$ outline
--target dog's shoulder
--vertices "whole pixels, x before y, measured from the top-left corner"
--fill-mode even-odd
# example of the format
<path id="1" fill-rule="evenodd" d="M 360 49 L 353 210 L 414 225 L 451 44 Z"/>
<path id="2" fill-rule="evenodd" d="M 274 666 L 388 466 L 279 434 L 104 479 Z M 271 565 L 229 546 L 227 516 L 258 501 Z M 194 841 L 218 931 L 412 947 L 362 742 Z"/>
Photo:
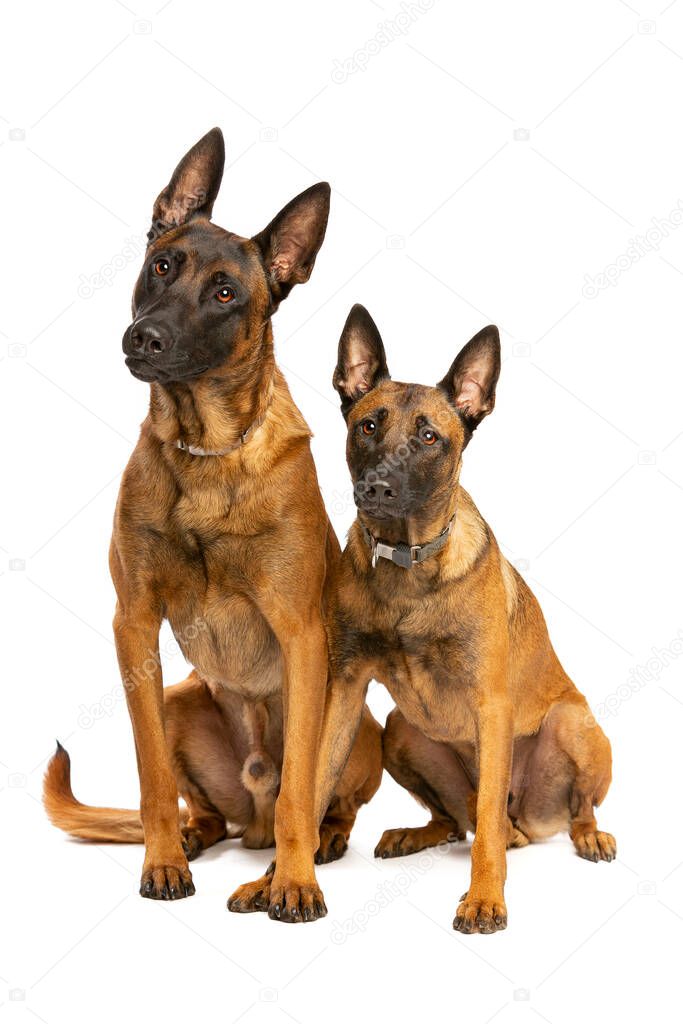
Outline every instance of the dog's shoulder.
<path id="1" fill-rule="evenodd" d="M 491 531 L 468 492 L 460 488 L 456 519 L 453 526 L 442 575 L 444 582 L 459 580 L 471 574 L 482 562 L 495 544 L 495 540 Z"/>
<path id="2" fill-rule="evenodd" d="M 142 423 L 139 437 L 122 475 L 117 506 L 117 518 L 132 516 L 140 521 L 149 517 L 155 520 L 173 500 L 176 490 L 172 475 L 162 456 L 160 440 L 155 435 L 151 428 L 149 416 Z"/>
<path id="3" fill-rule="evenodd" d="M 163 536 L 166 522 L 177 492 L 173 478 L 161 455 L 161 445 L 150 429 L 148 419 L 142 423 L 140 436 L 123 472 L 115 510 L 110 553 L 110 560 L 122 565 L 141 565 L 147 563 L 155 547 L 155 540 Z"/>
<path id="4" fill-rule="evenodd" d="M 458 510 L 458 519 L 455 526 L 450 569 L 453 578 L 467 577 L 480 569 L 494 587 L 502 586 L 507 617 L 511 619 L 514 615 L 520 599 L 521 587 L 521 578 L 516 570 L 505 557 L 499 547 L 492 530 L 479 511 L 471 496 L 461 488 Z"/>

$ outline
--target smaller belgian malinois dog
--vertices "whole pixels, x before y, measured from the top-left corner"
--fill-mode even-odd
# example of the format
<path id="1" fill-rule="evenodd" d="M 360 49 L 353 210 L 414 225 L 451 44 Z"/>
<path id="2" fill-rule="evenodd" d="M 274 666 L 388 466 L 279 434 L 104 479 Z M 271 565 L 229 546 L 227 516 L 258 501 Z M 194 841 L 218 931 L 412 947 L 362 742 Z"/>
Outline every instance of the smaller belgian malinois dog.
<path id="1" fill-rule="evenodd" d="M 221 131 L 213 129 L 187 153 L 156 200 L 146 256 L 133 296 L 133 320 L 122 338 L 127 367 L 135 377 L 151 385 L 150 408 L 120 487 L 109 561 L 118 597 L 114 626 L 117 652 L 133 728 L 141 787 L 141 812 L 82 806 L 72 795 L 67 752 L 59 747 L 46 772 L 45 805 L 52 822 L 74 835 L 93 840 L 146 843 L 140 895 L 155 899 L 177 899 L 195 892 L 187 861 L 227 835 L 240 834 L 249 847 L 277 846 L 277 867 L 264 908 L 275 919 L 292 922 L 314 920 L 326 912 L 313 865 L 342 856 L 359 806 L 371 798 L 382 778 L 381 729 L 366 710 L 356 745 L 319 831 L 314 806 L 316 761 L 328 674 L 328 657 L 323 615 L 330 578 L 341 554 L 320 494 L 310 448 L 310 433 L 274 360 L 271 316 L 296 283 L 307 282 L 326 231 L 330 190 L 326 183 L 316 184 L 291 201 L 259 235 L 245 239 L 210 222 L 223 171 L 224 147 Z M 158 639 L 162 619 L 169 620 L 179 646 L 194 669 L 186 681 L 163 691 Z M 188 807 L 179 819 L 178 793 Z M 246 909 L 237 898 L 230 908 Z"/>
<path id="2" fill-rule="evenodd" d="M 567 829 L 580 856 L 593 861 L 612 860 L 617 850 L 614 837 L 597 829 L 594 809 L 604 798 L 611 780 L 611 748 L 581 695 L 562 668 L 551 645 L 540 608 L 526 584 L 501 553 L 492 532 L 459 482 L 462 454 L 480 421 L 493 410 L 500 365 L 498 329 L 486 327 L 463 348 L 437 387 L 391 382 L 380 333 L 364 307 L 353 307 L 341 337 L 334 379 L 348 427 L 347 455 L 358 511 L 338 572 L 328 620 L 331 680 L 319 761 L 318 811 L 321 815 L 357 730 L 370 678 L 384 683 L 398 705 L 386 723 L 383 763 L 393 777 L 430 810 L 433 820 L 425 827 L 385 831 L 375 852 L 381 858 L 405 855 L 473 831 L 471 883 L 457 910 L 453 927 L 460 931 L 489 933 L 505 927 L 506 847 L 520 846 Z"/>

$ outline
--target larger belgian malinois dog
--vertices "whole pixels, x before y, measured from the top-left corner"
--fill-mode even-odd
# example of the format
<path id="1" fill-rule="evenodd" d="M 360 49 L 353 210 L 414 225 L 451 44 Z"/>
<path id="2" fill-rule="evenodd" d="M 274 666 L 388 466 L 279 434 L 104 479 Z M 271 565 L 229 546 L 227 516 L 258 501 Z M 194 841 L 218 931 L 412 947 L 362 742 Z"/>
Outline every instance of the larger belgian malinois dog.
<path id="1" fill-rule="evenodd" d="M 331 688 L 321 743 L 317 813 L 322 814 L 360 722 L 368 682 L 372 677 L 385 684 L 398 705 L 388 718 L 384 739 L 385 768 L 432 812 L 428 826 L 385 832 L 375 855 L 400 856 L 473 831 L 471 883 L 457 910 L 453 927 L 463 932 L 492 932 L 507 925 L 504 894 L 507 849 L 568 829 L 578 854 L 592 861 L 613 859 L 617 850 L 613 836 L 597 830 L 594 809 L 604 798 L 611 780 L 611 747 L 578 690 L 564 672 L 550 643 L 541 610 L 525 582 L 501 554 L 492 532 L 459 482 L 462 454 L 476 427 L 493 408 L 500 363 L 498 329 L 487 326 L 464 347 L 436 388 L 390 382 L 382 339 L 367 311 L 358 305 L 352 309 L 341 337 L 334 381 L 348 425 L 347 455 L 358 511 L 337 576 L 329 614 Z"/>
<path id="2" fill-rule="evenodd" d="M 246 239 L 209 222 L 225 163 L 221 131 L 213 129 L 186 154 L 155 203 L 148 250 L 133 296 L 133 320 L 122 338 L 127 366 L 135 377 L 151 384 L 150 411 L 122 480 L 109 560 L 118 598 L 114 627 L 117 651 L 133 727 L 141 787 L 141 812 L 84 807 L 70 793 L 68 755 L 60 748 L 46 771 L 45 802 L 52 821 L 74 835 L 97 840 L 143 841 L 146 847 L 140 894 L 154 899 L 176 899 L 195 892 L 187 860 L 228 834 L 242 833 L 247 846 L 277 845 L 277 869 L 271 884 L 269 915 L 284 921 L 312 920 L 326 913 L 313 864 L 341 856 L 359 805 L 371 798 L 381 779 L 381 730 L 368 711 L 347 769 L 336 790 L 320 834 L 314 808 L 315 767 L 329 670 L 323 615 L 330 575 L 339 558 L 339 547 L 323 506 L 309 444 L 310 433 L 274 361 L 271 316 L 295 284 L 308 280 L 326 231 L 330 186 L 318 183 L 290 202 L 260 234 Z M 166 617 L 185 656 L 195 669 L 184 683 L 163 692 L 158 643 L 159 627 Z M 179 820 L 178 792 L 190 812 Z"/>

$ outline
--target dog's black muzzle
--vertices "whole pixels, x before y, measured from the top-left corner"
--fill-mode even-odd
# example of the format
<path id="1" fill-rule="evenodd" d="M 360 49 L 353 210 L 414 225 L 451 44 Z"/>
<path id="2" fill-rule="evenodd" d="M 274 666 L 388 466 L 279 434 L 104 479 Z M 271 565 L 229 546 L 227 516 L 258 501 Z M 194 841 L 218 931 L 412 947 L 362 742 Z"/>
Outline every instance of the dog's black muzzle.
<path id="1" fill-rule="evenodd" d="M 130 371 L 136 378 L 148 382 L 157 381 L 162 382 L 185 380 L 199 375 L 207 367 L 193 365 L 187 353 L 180 352 L 170 328 L 160 319 L 143 316 L 132 323 L 124 334 L 122 343 L 126 364 Z"/>
<path id="2" fill-rule="evenodd" d="M 409 503 L 406 499 L 406 485 L 402 477 L 397 474 L 380 475 L 371 472 L 354 483 L 354 501 L 359 510 L 363 511 L 376 518 L 403 517 L 409 512 Z"/>

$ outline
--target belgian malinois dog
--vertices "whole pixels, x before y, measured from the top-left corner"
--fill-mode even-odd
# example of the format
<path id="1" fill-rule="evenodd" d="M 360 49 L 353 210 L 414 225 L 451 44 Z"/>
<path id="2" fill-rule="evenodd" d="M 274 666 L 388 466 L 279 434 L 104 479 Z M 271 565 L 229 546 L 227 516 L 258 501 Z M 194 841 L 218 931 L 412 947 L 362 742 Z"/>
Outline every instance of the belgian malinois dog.
<path id="1" fill-rule="evenodd" d="M 436 388 L 391 382 L 380 333 L 364 307 L 353 307 L 341 337 L 334 379 L 348 427 L 347 455 L 358 512 L 336 578 L 328 616 L 331 680 L 321 744 L 317 792 L 318 814 L 324 810 L 361 719 L 368 682 L 372 677 L 385 685 L 398 705 L 388 718 L 384 739 L 384 764 L 393 777 L 430 810 L 433 820 L 425 827 L 385 831 L 375 852 L 378 857 L 401 856 L 473 832 L 471 883 L 457 910 L 453 928 L 462 932 L 491 932 L 506 927 L 506 850 L 568 829 L 578 854 L 591 861 L 612 860 L 617 850 L 613 836 L 598 830 L 593 808 L 602 802 L 611 781 L 611 747 L 583 698 L 562 668 L 551 645 L 539 605 L 522 578 L 502 555 L 491 531 L 459 481 L 463 451 L 481 420 L 493 410 L 500 367 L 500 342 L 496 327 L 486 327 L 464 347 Z"/>
<path id="2" fill-rule="evenodd" d="M 84 807 L 71 795 L 68 754 L 60 747 L 46 771 L 45 804 L 53 823 L 75 835 L 95 840 L 144 841 L 146 849 L 140 893 L 152 899 L 177 899 L 195 892 L 187 860 L 227 835 L 242 834 L 247 846 L 277 846 L 277 866 L 266 907 L 271 917 L 288 922 L 314 920 L 326 912 L 313 864 L 342 856 L 358 807 L 371 798 L 381 779 L 381 728 L 366 711 L 356 745 L 320 833 L 314 807 L 315 770 L 328 674 L 328 658 L 323 616 L 330 576 L 339 560 L 339 546 L 324 509 L 310 450 L 310 433 L 274 361 L 271 316 L 294 285 L 308 280 L 326 231 L 330 186 L 318 183 L 294 199 L 255 238 L 243 238 L 210 222 L 224 167 L 223 135 L 214 128 L 185 155 L 155 203 L 148 250 L 133 296 L 133 320 L 122 338 L 127 367 L 135 377 L 151 385 L 150 409 L 120 487 L 109 561 L 118 599 L 114 623 L 117 652 L 133 728 L 141 787 L 141 812 Z M 186 681 L 163 692 L 157 635 L 165 617 L 193 671 Z M 187 813 L 179 819 L 178 794 L 186 801 Z"/>

